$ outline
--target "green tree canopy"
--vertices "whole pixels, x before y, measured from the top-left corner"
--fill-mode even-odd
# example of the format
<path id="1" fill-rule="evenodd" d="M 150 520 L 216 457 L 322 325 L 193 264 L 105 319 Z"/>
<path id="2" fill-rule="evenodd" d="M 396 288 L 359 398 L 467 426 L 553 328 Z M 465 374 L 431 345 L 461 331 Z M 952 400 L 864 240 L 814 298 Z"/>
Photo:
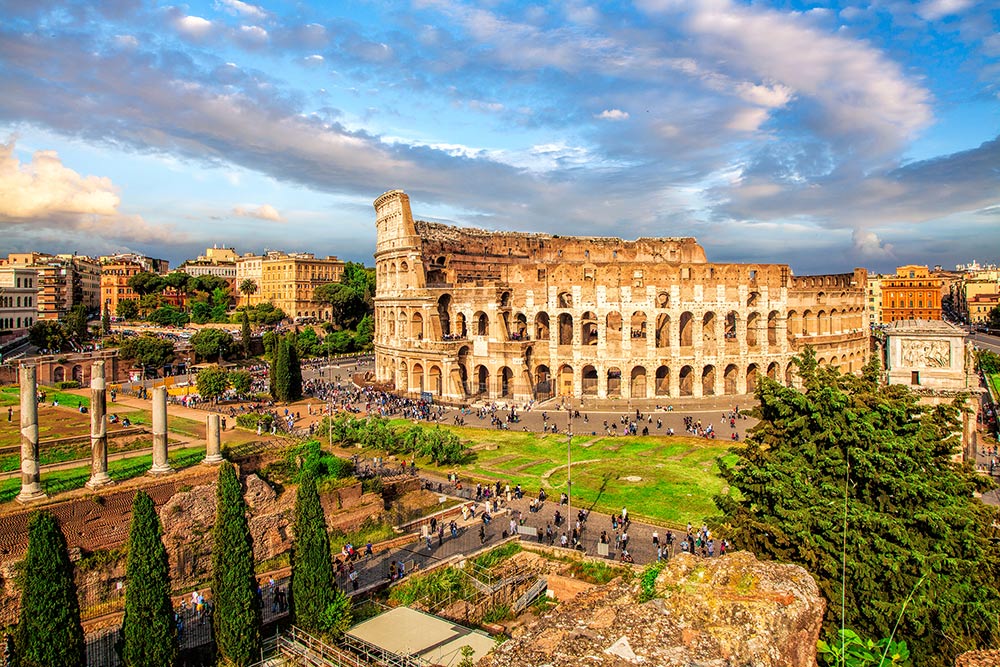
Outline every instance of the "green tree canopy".
<path id="1" fill-rule="evenodd" d="M 337 589 L 334 574 L 328 533 L 324 515 L 317 490 L 315 476 L 310 472 L 304 475 L 297 492 L 294 516 L 294 538 L 291 557 L 291 596 L 293 621 L 308 632 L 318 633 L 326 631 L 323 621 L 324 613 L 333 600 L 334 593 Z"/>
<path id="2" fill-rule="evenodd" d="M 139 295 L 142 296 L 162 291 L 165 285 L 163 277 L 155 273 L 144 271 L 129 277 L 127 281 L 128 286 Z"/>
<path id="3" fill-rule="evenodd" d="M 367 312 L 367 306 L 363 294 L 350 286 L 343 283 L 329 283 L 318 286 L 314 291 L 314 299 L 327 304 L 331 307 L 332 322 L 337 329 L 353 329 Z"/>
<path id="4" fill-rule="evenodd" d="M 146 319 L 150 322 L 162 326 L 181 326 L 186 325 L 189 319 L 187 314 L 173 306 L 167 305 L 159 307 L 148 315 Z"/>
<path id="5" fill-rule="evenodd" d="M 101 321 L 101 332 L 105 335 L 110 334 L 111 330 L 111 316 L 109 311 L 106 307 L 102 312 Z"/>
<path id="6" fill-rule="evenodd" d="M 238 289 L 240 293 L 246 296 L 254 294 L 258 291 L 258 287 L 256 282 L 250 278 L 246 278 L 240 282 Z"/>
<path id="7" fill-rule="evenodd" d="M 241 318 L 241 345 L 244 358 L 249 358 L 251 354 L 252 333 L 248 314 L 246 310 L 243 310 Z"/>
<path id="8" fill-rule="evenodd" d="M 16 650 L 20 667 L 84 667 L 86 660 L 84 635 L 81 623 L 77 592 L 65 538 L 54 516 L 45 510 L 33 513 L 28 526 L 28 548 L 23 567 L 23 579 L 20 615 L 16 635 Z"/>
<path id="9" fill-rule="evenodd" d="M 171 597 L 168 557 L 161 539 L 162 529 L 153 501 L 144 491 L 138 490 L 133 505 L 126 566 L 127 583 L 120 656 L 125 667 L 168 667 L 177 661 L 178 649 Z"/>
<path id="10" fill-rule="evenodd" d="M 736 464 L 719 461 L 722 477 L 740 493 L 715 498 L 722 513 L 720 531 L 738 545 L 767 558 L 800 564 L 815 576 L 828 603 L 824 627 L 831 639 L 842 624 L 867 637 L 890 637 L 898 620 L 895 639 L 907 641 L 917 667 L 953 665 L 956 654 L 978 646 L 995 646 L 1000 636 L 998 625 L 1000 559 L 992 543 L 1000 513 L 972 496 L 988 484 L 969 465 L 954 463 L 958 412 L 954 406 L 922 406 L 905 385 L 881 386 L 876 358 L 857 377 L 819 366 L 810 348 L 797 361 L 803 389 L 789 388 L 763 377 L 757 389 L 759 423 L 742 446 L 734 448 Z"/>
<path id="11" fill-rule="evenodd" d="M 183 292 L 188 291 L 188 286 L 191 278 L 189 274 L 181 271 L 174 271 L 162 277 L 165 286 Z"/>
<path id="12" fill-rule="evenodd" d="M 36 320 L 28 330 L 28 335 L 30 343 L 40 348 L 45 348 L 54 352 L 61 351 L 69 347 L 65 329 L 59 322 L 51 320 Z"/>
<path id="13" fill-rule="evenodd" d="M 991 329 L 1000 329 L 1000 306 L 996 306 L 988 313 L 987 326 Z"/>
<path id="14" fill-rule="evenodd" d="M 217 398 L 223 394 L 229 385 L 229 373 L 216 365 L 200 369 L 196 377 L 196 384 L 199 395 L 206 400 L 212 400 Z"/>
<path id="15" fill-rule="evenodd" d="M 128 321 L 137 319 L 139 315 L 139 305 L 137 301 L 133 299 L 127 299 L 118 301 L 116 308 L 116 316 L 121 319 Z"/>
<path id="16" fill-rule="evenodd" d="M 239 667 L 245 667 L 260 656 L 261 604 L 256 593 L 257 586 L 251 540 L 247 519 L 247 508 L 241 485 L 231 463 L 224 461 L 220 466 L 217 487 L 216 521 L 213 530 L 213 549 L 212 553 L 213 579 L 212 589 L 214 606 L 213 627 L 218 653 L 223 660 Z"/>
<path id="17" fill-rule="evenodd" d="M 64 325 L 67 337 L 79 343 L 82 343 L 90 338 L 90 333 L 88 329 L 88 319 L 86 307 L 78 304 L 72 307 L 64 319 Z"/>
<path id="18" fill-rule="evenodd" d="M 119 354 L 125 359 L 131 359 L 144 366 L 163 366 L 172 361 L 175 355 L 174 345 L 171 341 L 148 335 L 125 338 L 119 346 Z"/>
<path id="19" fill-rule="evenodd" d="M 235 342 L 232 335 L 223 329 L 205 328 L 196 333 L 190 340 L 192 347 L 199 358 L 204 359 L 215 357 L 221 362 L 226 355 L 233 349 Z"/>
<path id="20" fill-rule="evenodd" d="M 252 384 L 252 375 L 247 371 L 243 370 L 231 371 L 228 376 L 230 385 L 239 395 L 245 395 L 249 394 Z"/>
<path id="21" fill-rule="evenodd" d="M 282 310 L 269 303 L 264 303 L 254 306 L 242 306 L 237 309 L 237 313 L 247 312 L 251 322 L 266 325 L 275 325 L 282 321 L 286 316 Z M 243 319 L 241 314 L 233 314 L 237 319 L 232 319 L 233 322 L 239 322 Z"/>
<path id="22" fill-rule="evenodd" d="M 300 399 L 302 395 L 302 385 L 301 364 L 295 348 L 295 337 L 293 333 L 278 339 L 274 344 L 270 372 L 270 390 L 272 397 L 276 400 L 284 402 L 292 402 Z"/>

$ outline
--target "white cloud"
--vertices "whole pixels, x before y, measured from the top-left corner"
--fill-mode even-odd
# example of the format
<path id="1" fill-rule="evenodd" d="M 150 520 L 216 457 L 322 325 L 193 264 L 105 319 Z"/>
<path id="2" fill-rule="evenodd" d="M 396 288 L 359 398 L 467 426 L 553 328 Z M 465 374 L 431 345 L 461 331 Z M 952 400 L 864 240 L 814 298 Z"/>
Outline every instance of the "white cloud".
<path id="1" fill-rule="evenodd" d="M 729 129 L 739 132 L 754 132 L 758 130 L 763 123 L 767 121 L 769 117 L 769 113 L 766 109 L 758 108 L 747 108 L 738 110 L 733 114 L 726 126 Z"/>
<path id="2" fill-rule="evenodd" d="M 502 111 L 505 107 L 502 103 L 496 102 L 488 102 L 480 100 L 470 100 L 467 104 L 470 109 L 483 112 L 494 113 Z"/>
<path id="3" fill-rule="evenodd" d="M 606 109 L 594 117 L 604 120 L 619 121 L 629 119 L 629 113 L 618 109 Z"/>
<path id="4" fill-rule="evenodd" d="M 258 206 L 237 206 L 232 209 L 233 214 L 240 217 L 248 217 L 277 222 L 283 222 L 284 220 L 276 208 L 268 204 L 263 204 Z"/>
<path id="5" fill-rule="evenodd" d="M 783 107 L 791 101 L 794 91 L 787 86 L 781 84 L 763 85 L 744 82 L 737 85 L 737 91 L 741 98 L 751 103 L 770 108 L 778 108 Z"/>
<path id="6" fill-rule="evenodd" d="M 947 16 L 959 14 L 974 4 L 972 0 L 925 0 L 920 3 L 916 9 L 917 14 L 922 18 L 928 21 L 933 21 L 938 20 Z"/>
<path id="7" fill-rule="evenodd" d="M 306 64 L 315 65 L 322 64 L 325 60 L 323 56 L 318 54 L 314 54 L 307 56 L 303 59 Z"/>
<path id="8" fill-rule="evenodd" d="M 192 15 L 178 17 L 174 22 L 175 28 L 183 34 L 191 38 L 198 40 L 204 39 L 209 35 L 213 28 L 213 22 L 204 18 Z"/>
<path id="9" fill-rule="evenodd" d="M 883 242 L 875 232 L 858 229 L 855 229 L 852 234 L 852 241 L 854 249 L 865 259 L 873 259 L 890 258 L 894 256 L 894 248 L 892 244 Z"/>
<path id="10" fill-rule="evenodd" d="M 249 18 L 258 19 L 262 19 L 268 16 L 268 13 L 262 8 L 258 6 L 242 2 L 239 0 L 218 0 L 215 4 L 216 9 L 221 9 L 235 15 L 241 15 Z"/>
<path id="11" fill-rule="evenodd" d="M 116 214 L 120 199 L 110 179 L 96 176 L 83 176 L 64 166 L 55 151 L 35 151 L 30 163 L 22 165 L 14 153 L 15 141 L 0 145 L 0 216 L 17 219 L 42 218 L 47 216 L 67 214 L 78 215 L 90 214 L 107 216 Z"/>
<path id="12" fill-rule="evenodd" d="M 257 44 L 261 44 L 267 41 L 268 37 L 267 31 L 259 26 L 254 25 L 240 26 L 239 33 L 244 40 Z"/>
<path id="13" fill-rule="evenodd" d="M 133 35 L 125 34 L 119 34 L 121 35 L 116 35 L 114 39 L 116 44 L 121 48 L 126 49 L 135 49 L 138 45 L 138 40 Z"/>

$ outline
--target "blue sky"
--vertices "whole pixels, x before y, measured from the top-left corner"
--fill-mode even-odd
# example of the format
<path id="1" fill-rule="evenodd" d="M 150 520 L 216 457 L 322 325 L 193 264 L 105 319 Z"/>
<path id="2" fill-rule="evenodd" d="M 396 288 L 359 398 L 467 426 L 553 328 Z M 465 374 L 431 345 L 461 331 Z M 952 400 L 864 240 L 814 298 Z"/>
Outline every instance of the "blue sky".
<path id="1" fill-rule="evenodd" d="M 329 2 L 212 0 L 173 5 L 121 0 L 62 2 L 0 1 L 0 252 L 31 249 L 97 254 L 127 248 L 180 262 L 217 243 L 256 253 L 266 248 L 316 252 L 372 263 L 375 197 L 389 189 L 406 189 L 417 217 L 485 228 L 612 236 L 696 236 L 712 260 L 789 262 L 797 274 L 851 270 L 855 265 L 883 271 L 903 263 L 943 264 L 1000 260 L 1000 3 L 965 0 L 878 1 L 858 3 L 714 0 L 650 0 L 537 4 L 498 1 Z"/>

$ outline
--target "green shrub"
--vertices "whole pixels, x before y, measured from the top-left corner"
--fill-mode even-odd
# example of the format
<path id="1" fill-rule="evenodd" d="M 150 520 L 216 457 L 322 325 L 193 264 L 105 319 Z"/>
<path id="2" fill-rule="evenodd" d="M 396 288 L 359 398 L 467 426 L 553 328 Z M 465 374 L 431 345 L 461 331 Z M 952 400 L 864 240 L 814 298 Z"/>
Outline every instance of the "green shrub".
<path id="1" fill-rule="evenodd" d="M 640 593 L 639 598 L 640 602 L 645 602 L 657 597 L 656 586 L 656 580 L 659 574 L 665 566 L 665 562 L 660 561 L 651 563 L 645 566 L 640 576 Z"/>
<path id="2" fill-rule="evenodd" d="M 68 381 L 62 381 L 54 383 L 55 388 L 60 390 L 73 389 L 77 389 L 81 387 L 81 382 L 74 380 Z"/>

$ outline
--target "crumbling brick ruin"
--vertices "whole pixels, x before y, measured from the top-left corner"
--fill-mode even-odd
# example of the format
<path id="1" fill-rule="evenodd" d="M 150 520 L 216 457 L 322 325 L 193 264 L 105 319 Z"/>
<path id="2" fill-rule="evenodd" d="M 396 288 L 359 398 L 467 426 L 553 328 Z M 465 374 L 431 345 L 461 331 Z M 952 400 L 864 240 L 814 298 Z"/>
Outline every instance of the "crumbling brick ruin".
<path id="1" fill-rule="evenodd" d="M 642 238 L 635 240 L 484 231 L 413 220 L 407 194 L 395 189 L 375 199 L 377 247 L 375 256 L 377 275 L 375 351 L 377 380 L 406 393 L 430 392 L 436 399 L 462 403 L 479 398 L 521 401 L 557 396 L 627 400 L 750 394 L 762 374 L 787 383 L 794 382 L 792 357 L 811 344 L 821 363 L 857 372 L 869 357 L 868 322 L 864 299 L 865 269 L 833 275 L 795 277 L 786 264 L 711 264 L 694 238 Z"/>

